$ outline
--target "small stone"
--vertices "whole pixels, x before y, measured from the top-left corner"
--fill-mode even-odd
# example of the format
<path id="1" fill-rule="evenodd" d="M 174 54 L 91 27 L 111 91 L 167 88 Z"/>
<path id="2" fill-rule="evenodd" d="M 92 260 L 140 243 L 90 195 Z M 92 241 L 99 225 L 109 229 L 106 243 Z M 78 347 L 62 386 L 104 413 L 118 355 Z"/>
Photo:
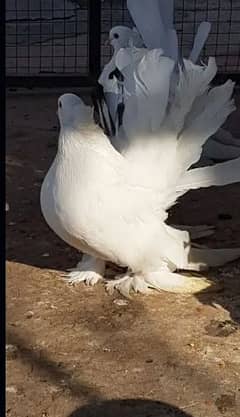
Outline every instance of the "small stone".
<path id="1" fill-rule="evenodd" d="M 222 359 L 218 358 L 216 358 L 217 365 L 222 368 L 225 368 L 226 364 L 225 363 Z"/>
<path id="2" fill-rule="evenodd" d="M 51 255 L 49 253 L 46 253 L 42 254 L 42 257 L 49 257 Z"/>
<path id="3" fill-rule="evenodd" d="M 42 306 L 46 304 L 46 302 L 42 301 L 38 301 L 37 304 L 38 306 Z"/>
<path id="4" fill-rule="evenodd" d="M 5 206 L 5 210 L 7 213 L 10 209 L 9 205 L 6 201 Z"/>
<path id="5" fill-rule="evenodd" d="M 61 388 L 59 387 L 51 386 L 53 387 L 49 387 L 48 390 L 50 393 L 51 394 L 56 394 L 60 392 L 61 390 Z"/>
<path id="6" fill-rule="evenodd" d="M 32 318 L 34 316 L 34 312 L 33 311 L 29 311 L 27 312 L 25 317 L 28 319 Z"/>
<path id="7" fill-rule="evenodd" d="M 18 350 L 17 346 L 11 345 L 12 344 L 7 344 L 6 347 L 6 356 L 7 360 L 15 359 L 17 356 Z"/>
<path id="8" fill-rule="evenodd" d="M 15 226 L 16 224 L 16 222 L 9 222 L 8 225 L 11 226 Z"/>
<path id="9" fill-rule="evenodd" d="M 104 350 L 102 351 L 107 352 L 111 352 L 111 349 L 107 347 L 106 347 L 102 349 Z"/>
<path id="10" fill-rule="evenodd" d="M 7 386 L 6 388 L 6 392 L 11 393 L 12 393 L 16 394 L 17 392 L 17 388 L 13 386 Z"/>
<path id="11" fill-rule="evenodd" d="M 139 373 L 143 372 L 143 368 L 134 368 L 131 370 L 135 373 Z"/>
<path id="12" fill-rule="evenodd" d="M 113 301 L 113 303 L 119 306 L 124 306 L 128 305 L 128 301 L 127 300 L 117 299 Z"/>
<path id="13" fill-rule="evenodd" d="M 15 327 L 19 327 L 21 323 L 20 321 L 15 321 L 17 322 L 12 322 L 8 323 L 11 324 L 9 325 Z"/>

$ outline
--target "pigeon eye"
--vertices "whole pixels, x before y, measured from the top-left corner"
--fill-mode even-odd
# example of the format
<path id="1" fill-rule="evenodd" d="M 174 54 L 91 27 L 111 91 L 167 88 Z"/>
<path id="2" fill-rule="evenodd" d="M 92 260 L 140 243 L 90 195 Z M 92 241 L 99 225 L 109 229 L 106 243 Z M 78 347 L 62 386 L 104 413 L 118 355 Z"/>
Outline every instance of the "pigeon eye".
<path id="1" fill-rule="evenodd" d="M 120 38 L 119 37 L 119 34 L 116 33 L 112 36 L 116 39 Z"/>
<path id="2" fill-rule="evenodd" d="M 59 103 L 59 108 L 62 108 L 62 104 L 60 100 Z"/>

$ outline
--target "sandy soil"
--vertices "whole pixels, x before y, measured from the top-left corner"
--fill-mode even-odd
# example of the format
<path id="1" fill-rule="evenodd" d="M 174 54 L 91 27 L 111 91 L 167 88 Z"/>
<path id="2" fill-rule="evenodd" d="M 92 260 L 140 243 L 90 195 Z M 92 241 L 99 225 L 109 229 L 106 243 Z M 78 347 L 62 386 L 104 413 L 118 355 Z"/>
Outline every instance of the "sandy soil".
<path id="1" fill-rule="evenodd" d="M 209 271 L 208 277 L 220 283 L 220 290 L 194 296 L 183 296 L 156 292 L 147 297 L 137 295 L 130 301 L 119 302 L 124 299 L 118 294 L 108 295 L 101 284 L 91 289 L 83 285 L 69 287 L 60 278 L 60 273 L 77 263 L 79 255 L 58 239 L 48 228 L 41 215 L 39 205 L 39 193 L 42 180 L 56 151 L 58 128 L 55 112 L 57 95 L 26 94 L 10 94 L 7 101 L 8 111 L 7 198 L 10 208 L 7 214 L 7 372 L 7 417 L 174 417 L 235 417 L 239 415 L 240 397 L 240 275 L 240 263 L 236 262 L 221 269 Z M 171 212 L 172 220 L 179 223 L 200 224 L 212 224 L 216 226 L 216 234 L 203 242 L 213 247 L 240 247 L 240 185 L 189 193 Z M 239 134 L 237 124 L 240 113 L 235 112 L 228 124 L 234 132 Z"/>

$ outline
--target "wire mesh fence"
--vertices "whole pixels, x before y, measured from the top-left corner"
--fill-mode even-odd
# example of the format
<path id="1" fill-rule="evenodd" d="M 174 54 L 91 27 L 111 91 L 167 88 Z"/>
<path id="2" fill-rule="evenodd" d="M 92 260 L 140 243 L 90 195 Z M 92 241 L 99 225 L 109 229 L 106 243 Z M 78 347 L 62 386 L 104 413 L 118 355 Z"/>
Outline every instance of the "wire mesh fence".
<path id="1" fill-rule="evenodd" d="M 6 5 L 6 56 L 7 74 L 22 75 L 66 74 L 88 74 L 88 10 L 87 3 L 81 6 L 76 3 L 63 0 L 7 0 Z"/>
<path id="2" fill-rule="evenodd" d="M 6 70 L 7 76 L 19 77 L 23 76 L 28 77 L 61 76 L 65 82 L 72 77 L 89 76 L 91 71 L 98 73 L 99 61 L 102 67 L 110 59 L 112 52 L 109 46 L 105 45 L 109 30 L 116 25 L 134 26 L 127 9 L 125 0 L 98 0 L 101 7 L 90 15 L 90 4 L 98 3 L 88 0 L 6 0 Z M 207 19 L 212 25 L 211 32 L 202 55 L 202 60 L 211 55 L 216 57 L 220 72 L 240 75 L 240 0 L 175 0 L 175 26 L 178 32 L 179 40 L 183 55 L 187 57 L 191 49 L 198 24 Z M 95 48 L 95 60 L 93 54 L 91 63 L 91 52 Z M 98 40 L 96 36 L 96 27 L 99 28 Z M 94 35 L 95 46 L 91 41 Z M 95 43 L 99 43 L 99 49 Z M 94 71 L 93 65 L 97 65 Z"/>

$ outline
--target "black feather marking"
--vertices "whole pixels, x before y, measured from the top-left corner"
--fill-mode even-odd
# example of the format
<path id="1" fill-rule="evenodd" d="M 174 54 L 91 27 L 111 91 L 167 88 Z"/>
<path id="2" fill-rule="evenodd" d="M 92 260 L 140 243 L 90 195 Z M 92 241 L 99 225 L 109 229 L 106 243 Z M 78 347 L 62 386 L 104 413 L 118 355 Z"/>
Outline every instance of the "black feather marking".
<path id="1" fill-rule="evenodd" d="M 123 122 L 123 116 L 125 108 L 125 106 L 123 102 L 122 102 L 120 103 L 119 103 L 117 108 L 118 118 L 119 126 L 121 126 Z"/>
<path id="2" fill-rule="evenodd" d="M 122 73 L 120 72 L 118 68 L 114 68 L 116 69 L 112 71 L 109 75 L 109 79 L 113 79 L 114 75 L 120 82 L 122 82 L 124 81 L 124 77 Z"/>
<path id="3" fill-rule="evenodd" d="M 97 84 L 94 90 L 91 95 L 92 100 L 94 108 L 94 117 L 95 121 L 103 130 L 106 135 L 110 137 L 111 136 L 115 134 L 115 127 L 110 114 L 108 110 L 108 116 L 110 121 L 110 125 L 109 127 L 104 114 L 103 107 L 103 102 L 105 103 L 106 107 L 107 109 L 107 107 L 104 96 L 103 89 L 101 85 Z M 102 119 L 102 124 L 101 122 Z"/>

